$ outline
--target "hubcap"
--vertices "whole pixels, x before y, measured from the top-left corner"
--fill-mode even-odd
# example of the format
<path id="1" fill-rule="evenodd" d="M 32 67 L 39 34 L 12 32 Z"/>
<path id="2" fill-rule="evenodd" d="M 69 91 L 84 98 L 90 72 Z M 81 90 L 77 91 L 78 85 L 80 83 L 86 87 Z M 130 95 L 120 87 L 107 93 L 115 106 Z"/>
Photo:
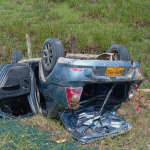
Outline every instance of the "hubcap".
<path id="1" fill-rule="evenodd" d="M 45 45 L 45 49 L 43 51 L 43 57 L 44 63 L 46 67 L 50 67 L 50 66 L 52 62 L 53 52 L 52 47 L 50 43 L 48 43 Z"/>

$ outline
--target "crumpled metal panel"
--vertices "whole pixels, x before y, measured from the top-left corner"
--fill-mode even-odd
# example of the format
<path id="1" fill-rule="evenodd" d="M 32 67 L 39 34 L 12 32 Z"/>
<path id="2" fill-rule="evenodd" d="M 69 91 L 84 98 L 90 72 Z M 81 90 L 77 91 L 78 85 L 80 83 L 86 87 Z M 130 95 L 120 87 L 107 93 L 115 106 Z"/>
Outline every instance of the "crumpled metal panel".
<path id="1" fill-rule="evenodd" d="M 114 108 L 113 106 L 105 106 L 105 107 L 101 115 L 99 116 L 97 116 L 96 115 L 99 111 L 101 107 L 102 106 L 88 106 L 90 107 L 82 108 L 81 108 L 77 110 L 67 110 L 64 112 L 60 112 L 59 115 L 64 124 L 68 130 L 69 130 L 73 137 L 80 141 L 82 143 L 88 143 L 94 140 L 99 139 L 103 139 L 107 137 L 114 136 L 118 134 L 123 133 L 131 129 L 132 128 L 132 124 L 123 119 L 122 119 L 117 116 L 117 112 Z M 101 117 L 103 125 L 103 127 L 100 122 L 100 117 Z M 91 119 L 87 119 L 92 117 L 95 116 L 95 117 Z"/>

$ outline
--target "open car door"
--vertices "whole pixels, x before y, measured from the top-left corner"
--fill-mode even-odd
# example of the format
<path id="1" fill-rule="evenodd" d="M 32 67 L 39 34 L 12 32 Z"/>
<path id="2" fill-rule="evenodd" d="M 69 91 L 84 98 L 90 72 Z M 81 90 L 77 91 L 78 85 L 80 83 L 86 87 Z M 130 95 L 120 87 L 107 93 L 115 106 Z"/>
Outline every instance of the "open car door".
<path id="1" fill-rule="evenodd" d="M 0 117 L 3 117 L 9 119 L 13 119 L 23 117 L 29 117 L 34 115 L 35 113 L 36 115 L 36 99 L 37 101 L 36 92 L 36 83 L 34 75 L 32 71 L 28 65 L 23 64 L 19 64 L 15 63 L 16 64 L 4 64 L 0 66 Z"/>

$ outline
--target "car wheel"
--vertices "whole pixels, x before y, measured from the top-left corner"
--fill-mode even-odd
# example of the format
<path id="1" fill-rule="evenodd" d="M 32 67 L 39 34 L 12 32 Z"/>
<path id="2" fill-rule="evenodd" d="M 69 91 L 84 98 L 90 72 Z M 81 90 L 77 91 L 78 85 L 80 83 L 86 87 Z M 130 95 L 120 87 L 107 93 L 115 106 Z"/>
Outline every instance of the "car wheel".
<path id="1" fill-rule="evenodd" d="M 16 50 L 14 51 L 13 52 L 12 59 L 11 63 L 16 63 L 22 59 L 22 55 L 21 51 L 17 50 Z"/>
<path id="2" fill-rule="evenodd" d="M 36 91 L 35 95 L 36 101 L 36 112 L 40 114 L 42 114 L 42 109 L 40 103 L 40 95 L 39 90 L 37 85 L 36 87 Z"/>
<path id="3" fill-rule="evenodd" d="M 128 49 L 123 45 L 115 44 L 117 45 L 112 45 L 107 51 L 107 53 L 117 53 L 118 55 L 118 60 L 130 61 L 130 55 Z"/>
<path id="4" fill-rule="evenodd" d="M 63 45 L 59 39 L 55 38 L 50 38 L 46 40 L 43 46 L 42 51 L 42 62 L 43 70 L 44 70 L 48 73 L 50 73 L 53 69 L 59 57 L 65 57 L 65 54 Z"/>

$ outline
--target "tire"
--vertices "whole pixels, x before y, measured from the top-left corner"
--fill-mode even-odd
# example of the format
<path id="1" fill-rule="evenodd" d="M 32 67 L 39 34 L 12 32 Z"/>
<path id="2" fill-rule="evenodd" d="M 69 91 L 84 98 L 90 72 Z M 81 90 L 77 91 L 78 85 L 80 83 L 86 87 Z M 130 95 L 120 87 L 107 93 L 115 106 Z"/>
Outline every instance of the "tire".
<path id="1" fill-rule="evenodd" d="M 35 92 L 36 100 L 36 105 L 35 110 L 36 108 L 36 113 L 40 114 L 46 117 L 48 112 L 47 113 L 47 109 L 45 106 L 43 109 L 41 102 L 41 97 L 38 86 L 36 86 L 36 94 Z"/>
<path id="2" fill-rule="evenodd" d="M 65 57 L 65 53 L 63 45 L 59 39 L 55 38 L 50 38 L 48 39 L 44 42 L 44 44 L 42 50 L 42 64 L 44 72 L 47 72 L 49 74 L 53 69 L 59 57 Z"/>
<path id="3" fill-rule="evenodd" d="M 21 51 L 17 50 L 16 50 L 14 51 L 13 52 L 12 59 L 11 63 L 16 63 L 22 59 L 22 55 Z"/>
<path id="4" fill-rule="evenodd" d="M 130 61 L 130 55 L 128 49 L 123 45 L 115 44 L 117 45 L 112 45 L 107 51 L 107 53 L 115 53 L 119 54 L 118 60 L 129 61 Z"/>
<path id="5" fill-rule="evenodd" d="M 36 112 L 40 114 L 42 114 L 42 109 L 40 105 L 40 95 L 39 90 L 37 85 L 36 88 L 35 98 L 36 104 Z"/>

